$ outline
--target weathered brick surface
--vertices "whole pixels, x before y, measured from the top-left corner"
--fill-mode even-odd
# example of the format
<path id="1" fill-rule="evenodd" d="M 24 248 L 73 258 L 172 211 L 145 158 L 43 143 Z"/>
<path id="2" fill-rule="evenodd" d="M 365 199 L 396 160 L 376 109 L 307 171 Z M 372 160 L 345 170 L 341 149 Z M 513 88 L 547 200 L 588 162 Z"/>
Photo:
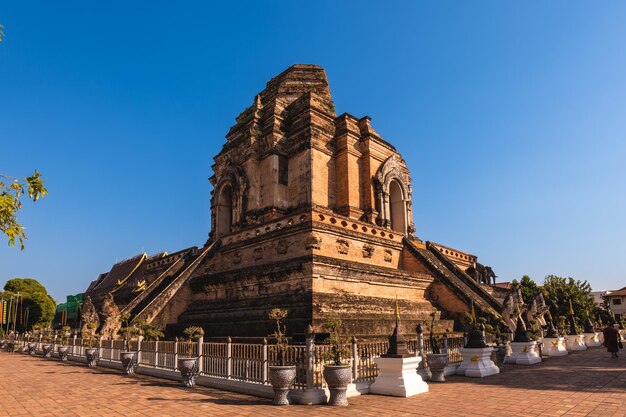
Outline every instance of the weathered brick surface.
<path id="1" fill-rule="evenodd" d="M 368 395 L 350 399 L 350 407 L 330 409 L 326 406 L 293 406 L 282 408 L 271 406 L 269 400 L 204 388 L 188 390 L 178 387 L 176 383 L 142 376 L 125 377 L 117 371 L 101 368 L 91 369 L 75 364 L 62 364 L 56 361 L 0 352 L 0 416 L 184 416 L 188 415 L 227 416 L 270 416 L 291 415 L 308 416 L 325 415 L 373 417 L 418 415 L 429 416 L 626 416 L 626 356 L 613 361 L 601 348 L 557 358 L 552 358 L 541 364 L 529 367 L 509 366 L 502 374 L 480 380 L 451 376 L 445 384 L 430 384 L 430 392 L 407 399 Z"/>

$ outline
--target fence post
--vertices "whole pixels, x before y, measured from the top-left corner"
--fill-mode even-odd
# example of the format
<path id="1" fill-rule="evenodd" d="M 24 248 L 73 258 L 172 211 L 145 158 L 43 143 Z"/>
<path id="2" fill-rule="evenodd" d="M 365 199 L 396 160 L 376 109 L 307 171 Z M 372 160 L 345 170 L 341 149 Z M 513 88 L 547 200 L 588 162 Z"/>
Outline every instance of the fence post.
<path id="1" fill-rule="evenodd" d="M 263 339 L 262 354 L 262 383 L 265 384 L 268 382 L 268 365 L 269 367 L 268 360 L 268 342 L 266 338 Z M 307 379 L 308 377 L 308 371 L 307 373 Z"/>
<path id="2" fill-rule="evenodd" d="M 178 369 L 178 337 L 175 337 L 174 342 L 174 370 L 177 371 Z"/>
<path id="3" fill-rule="evenodd" d="M 159 354 L 158 356 L 159 348 L 159 342 L 158 337 L 155 342 L 154 357 L 154 368 L 157 368 L 159 363 Z"/>
<path id="4" fill-rule="evenodd" d="M 227 340 L 227 379 L 231 379 L 232 373 L 232 338 L 229 336 Z"/>
<path id="5" fill-rule="evenodd" d="M 201 328 L 200 336 L 198 340 L 198 368 L 197 373 L 202 373 L 204 368 L 203 365 L 204 360 L 203 353 L 204 333 L 204 332 Z"/>
<path id="6" fill-rule="evenodd" d="M 311 389 L 315 388 L 314 383 L 314 371 L 315 349 L 315 334 L 311 325 L 309 324 L 306 330 L 306 388 Z"/>
<path id="7" fill-rule="evenodd" d="M 137 339 L 137 366 L 139 367 L 141 363 L 141 347 L 142 341 L 144 337 L 142 334 L 140 334 Z"/>
<path id="8" fill-rule="evenodd" d="M 352 338 L 352 346 L 351 346 L 353 362 L 352 360 L 352 372 L 353 382 L 357 380 L 359 376 L 358 373 L 359 360 L 357 343 L 357 339 L 354 335 Z"/>
<path id="9" fill-rule="evenodd" d="M 428 366 L 425 354 L 424 345 L 424 338 L 422 326 L 419 322 L 416 327 L 417 339 L 417 352 L 421 359 L 418 365 L 417 373 L 421 376 L 424 381 L 428 381 L 433 376 Z"/>

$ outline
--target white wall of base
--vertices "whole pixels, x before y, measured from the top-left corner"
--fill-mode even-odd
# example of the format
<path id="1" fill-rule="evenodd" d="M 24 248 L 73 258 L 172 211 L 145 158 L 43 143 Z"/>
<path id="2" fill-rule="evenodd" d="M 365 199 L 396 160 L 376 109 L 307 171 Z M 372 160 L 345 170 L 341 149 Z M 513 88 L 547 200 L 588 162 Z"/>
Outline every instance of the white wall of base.
<path id="1" fill-rule="evenodd" d="M 487 347 L 485 348 L 460 348 L 463 357 L 463 361 L 456 370 L 457 375 L 463 375 L 469 377 L 484 377 L 500 373 L 499 369 L 491 359 L 491 355 L 495 348 L 491 347 Z"/>
<path id="2" fill-rule="evenodd" d="M 413 357 L 399 358 L 375 358 L 374 361 L 378 367 L 380 372 L 378 376 L 370 387 L 370 393 L 375 394 L 403 397 L 407 397 L 423 393 L 428 392 L 429 388 L 427 383 L 417 374 L 417 368 L 422 358 L 418 356 Z"/>
<path id="3" fill-rule="evenodd" d="M 508 357 L 506 362 L 521 365 L 532 365 L 541 362 L 541 357 L 537 354 L 536 349 L 536 341 L 529 342 L 509 342 L 512 350 L 512 354 Z"/>
<path id="4" fill-rule="evenodd" d="M 568 335 L 564 338 L 566 338 L 567 350 L 570 351 L 582 351 L 587 350 L 587 348 L 584 342 L 584 336 L 582 335 Z"/>
<path id="5" fill-rule="evenodd" d="M 560 337 L 558 338 L 543 338 L 543 348 L 542 353 L 547 356 L 563 356 L 568 354 L 565 344 L 565 337 Z"/>
<path id="6" fill-rule="evenodd" d="M 589 348 L 590 347 L 600 347 L 601 345 L 600 341 L 599 340 L 599 336 L 598 332 L 593 332 L 595 333 L 583 333 L 584 341 L 585 345 Z"/>

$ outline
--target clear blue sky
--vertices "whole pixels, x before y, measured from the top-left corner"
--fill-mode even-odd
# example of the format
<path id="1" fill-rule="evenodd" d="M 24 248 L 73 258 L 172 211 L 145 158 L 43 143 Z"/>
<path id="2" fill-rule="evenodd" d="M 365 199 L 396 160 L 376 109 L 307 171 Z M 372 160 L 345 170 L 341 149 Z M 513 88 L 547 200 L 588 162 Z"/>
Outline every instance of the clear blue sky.
<path id="1" fill-rule="evenodd" d="M 142 252 L 172 251 L 206 242 L 209 226 L 210 166 L 237 114 L 249 105 L 268 79 L 295 63 L 313 63 L 325 66 L 338 113 L 372 116 L 375 129 L 402 153 L 412 173 L 415 226 L 420 237 L 474 253 L 504 281 L 528 274 L 539 282 L 547 273 L 589 280 L 597 290 L 626 286 L 624 239 L 626 235 L 626 3 L 622 2 L 399 2 L 294 2 L 163 2 L 3 2 L 0 15 L 7 39 L 0 44 L 0 172 L 23 177 L 39 169 L 51 194 L 37 204 L 26 204 L 21 214 L 29 239 L 25 252 L 0 243 L 0 284 L 12 277 L 33 277 L 43 282 L 57 299 L 80 291 L 115 262 Z"/>

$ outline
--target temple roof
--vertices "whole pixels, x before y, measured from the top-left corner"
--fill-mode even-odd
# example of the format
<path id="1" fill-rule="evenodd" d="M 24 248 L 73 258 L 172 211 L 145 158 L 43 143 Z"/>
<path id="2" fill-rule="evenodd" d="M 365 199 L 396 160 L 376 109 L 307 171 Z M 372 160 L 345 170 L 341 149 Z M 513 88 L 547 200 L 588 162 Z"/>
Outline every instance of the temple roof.
<path id="1" fill-rule="evenodd" d="M 142 253 L 131 258 L 114 264 L 111 269 L 100 283 L 91 288 L 91 284 L 86 294 L 92 297 L 97 296 L 102 296 L 109 292 L 113 291 L 125 282 L 147 257 L 147 253 Z"/>

